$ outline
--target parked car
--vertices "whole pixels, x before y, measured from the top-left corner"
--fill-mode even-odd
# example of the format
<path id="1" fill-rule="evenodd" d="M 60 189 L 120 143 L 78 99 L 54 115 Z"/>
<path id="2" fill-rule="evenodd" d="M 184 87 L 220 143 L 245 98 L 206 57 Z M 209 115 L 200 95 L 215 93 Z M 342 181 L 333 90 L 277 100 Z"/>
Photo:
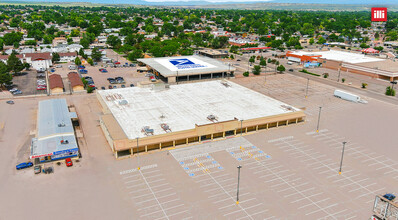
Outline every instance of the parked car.
<path id="1" fill-rule="evenodd" d="M 237 59 L 237 61 L 242 61 L 239 59 Z"/>
<path id="2" fill-rule="evenodd" d="M 385 198 L 386 198 L 386 199 L 391 201 L 395 199 L 397 197 L 394 195 L 389 193 L 382 196 Z"/>
<path id="3" fill-rule="evenodd" d="M 79 64 L 78 69 L 85 69 L 85 66 L 84 65 L 80 65 Z"/>
<path id="4" fill-rule="evenodd" d="M 41 173 L 41 166 L 40 165 L 36 165 L 35 167 L 34 165 L 34 173 L 37 174 Z"/>
<path id="5" fill-rule="evenodd" d="M 10 100 L 5 102 L 8 104 L 14 104 L 14 101 L 12 100 Z"/>
<path id="6" fill-rule="evenodd" d="M 130 84 L 130 87 L 134 87 L 134 84 Z"/>
<path id="7" fill-rule="evenodd" d="M 33 166 L 33 163 L 31 162 L 25 162 L 21 163 L 17 165 L 16 166 L 17 171 L 18 170 L 28 168 Z"/>
<path id="8" fill-rule="evenodd" d="M 52 69 L 51 67 L 50 72 L 52 72 L 52 73 L 56 71 L 53 67 Z"/>
<path id="9" fill-rule="evenodd" d="M 15 95 L 22 94 L 22 91 L 18 90 L 15 91 L 11 94 Z"/>
<path id="10" fill-rule="evenodd" d="M 47 88 L 47 86 L 43 85 L 38 85 L 37 88 L 37 90 L 46 90 Z"/>
<path id="11" fill-rule="evenodd" d="M 109 84 L 108 89 L 112 89 L 113 88 L 111 84 L 110 86 Z"/>
<path id="12" fill-rule="evenodd" d="M 62 68 L 62 65 L 56 65 L 56 68 Z"/>
<path id="13" fill-rule="evenodd" d="M 87 74 L 88 72 L 88 71 L 84 69 L 80 69 L 79 72 L 82 74 Z"/>
<path id="14" fill-rule="evenodd" d="M 114 62 L 115 65 L 120 65 L 121 63 L 117 61 L 118 62 Z"/>
<path id="15" fill-rule="evenodd" d="M 154 76 L 150 76 L 150 78 L 151 82 L 155 82 L 156 80 Z"/>
<path id="16" fill-rule="evenodd" d="M 104 90 L 105 90 L 105 87 L 102 86 L 101 89 Z"/>
<path id="17" fill-rule="evenodd" d="M 116 80 L 112 79 L 113 80 L 109 80 L 109 83 L 113 84 L 117 83 Z"/>
<path id="18" fill-rule="evenodd" d="M 69 167 L 73 166 L 72 160 L 70 158 L 66 158 L 65 161 L 67 167 Z"/>
<path id="19" fill-rule="evenodd" d="M 133 67 L 137 66 L 135 65 L 137 64 L 133 64 L 133 63 L 128 66 Z"/>
<path id="20" fill-rule="evenodd" d="M 13 93 L 14 92 L 18 90 L 18 88 L 16 87 L 9 89 L 9 92 Z"/>
<path id="21" fill-rule="evenodd" d="M 118 87 L 115 85 L 114 84 L 113 89 L 116 89 Z"/>
<path id="22" fill-rule="evenodd" d="M 125 88 L 125 87 L 124 83 L 122 86 L 121 84 L 121 88 Z"/>
<path id="23" fill-rule="evenodd" d="M 293 69 L 289 69 L 290 73 L 291 72 L 295 71 Z"/>
<path id="24" fill-rule="evenodd" d="M 69 69 L 72 70 L 76 70 L 76 66 L 74 65 L 69 65 Z"/>
<path id="25" fill-rule="evenodd" d="M 105 68 L 102 68 L 98 70 L 103 73 L 107 73 L 108 72 Z"/>
<path id="26" fill-rule="evenodd" d="M 122 77 L 115 77 L 116 82 L 120 84 L 125 83 L 124 78 Z"/>

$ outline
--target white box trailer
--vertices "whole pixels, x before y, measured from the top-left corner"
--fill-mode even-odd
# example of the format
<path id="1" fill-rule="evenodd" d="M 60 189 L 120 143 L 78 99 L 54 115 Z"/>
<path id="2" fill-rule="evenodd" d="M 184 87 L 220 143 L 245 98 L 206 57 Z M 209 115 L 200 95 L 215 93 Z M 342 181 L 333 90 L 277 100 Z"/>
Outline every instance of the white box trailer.
<path id="1" fill-rule="evenodd" d="M 348 101 L 356 102 L 356 103 L 361 101 L 360 97 L 354 94 L 352 94 L 348 92 L 340 90 L 335 90 L 334 92 L 334 96 Z"/>

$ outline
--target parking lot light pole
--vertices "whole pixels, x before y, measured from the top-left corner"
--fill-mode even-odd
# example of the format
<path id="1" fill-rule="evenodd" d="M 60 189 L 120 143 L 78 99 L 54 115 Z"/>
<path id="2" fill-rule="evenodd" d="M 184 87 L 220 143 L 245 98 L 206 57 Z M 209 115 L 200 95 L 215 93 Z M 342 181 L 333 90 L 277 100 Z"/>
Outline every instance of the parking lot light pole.
<path id="1" fill-rule="evenodd" d="M 240 176 L 240 169 L 243 167 L 240 165 L 236 168 L 238 168 L 238 177 L 237 192 L 237 199 L 236 204 L 239 204 L 239 190 Z"/>
<path id="2" fill-rule="evenodd" d="M 322 107 L 319 107 L 319 112 L 317 126 L 316 132 L 318 133 L 319 131 L 319 125 L 320 121 L 321 111 Z"/>
<path id="3" fill-rule="evenodd" d="M 342 141 L 343 146 L 341 160 L 340 164 L 339 175 L 341 175 L 342 169 L 343 155 L 344 157 L 345 144 L 348 143 L 344 141 L 343 143 Z"/>
<path id="4" fill-rule="evenodd" d="M 139 144 L 138 146 L 139 141 L 139 137 L 136 138 L 137 142 L 137 160 L 138 168 L 136 169 L 140 170 L 139 156 L 138 154 L 139 148 L 138 149 Z"/>
<path id="5" fill-rule="evenodd" d="M 306 94 L 305 97 L 307 100 L 308 94 L 308 90 L 309 82 L 309 78 L 307 78 Z"/>

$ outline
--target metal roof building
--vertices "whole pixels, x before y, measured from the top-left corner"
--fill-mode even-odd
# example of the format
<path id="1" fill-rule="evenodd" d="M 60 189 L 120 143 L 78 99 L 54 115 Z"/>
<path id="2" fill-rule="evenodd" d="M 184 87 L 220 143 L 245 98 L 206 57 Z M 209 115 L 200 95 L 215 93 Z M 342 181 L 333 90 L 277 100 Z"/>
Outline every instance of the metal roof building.
<path id="1" fill-rule="evenodd" d="M 65 99 L 52 99 L 50 100 L 40 101 L 39 104 L 38 117 L 37 134 L 36 138 L 32 138 L 31 153 L 30 159 L 38 158 L 42 161 L 47 161 L 61 159 L 68 157 L 73 157 L 78 156 L 78 151 L 79 151 L 72 122 L 72 119 L 77 119 L 76 112 L 69 112 L 69 110 Z"/>
<path id="2" fill-rule="evenodd" d="M 138 59 L 139 62 L 144 64 L 158 76 L 168 83 L 172 83 L 176 82 L 197 80 L 218 78 L 222 78 L 233 75 L 233 74 L 236 69 L 234 66 L 218 61 L 218 60 L 203 56 L 194 55 L 192 56 L 166 57 L 158 58 L 154 58 Z"/>

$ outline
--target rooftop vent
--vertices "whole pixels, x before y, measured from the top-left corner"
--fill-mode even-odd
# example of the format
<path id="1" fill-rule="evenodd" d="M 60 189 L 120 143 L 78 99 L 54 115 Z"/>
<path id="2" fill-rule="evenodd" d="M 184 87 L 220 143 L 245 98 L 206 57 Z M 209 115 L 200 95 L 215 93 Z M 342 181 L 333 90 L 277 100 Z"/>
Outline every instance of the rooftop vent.
<path id="1" fill-rule="evenodd" d="M 282 108 L 288 111 L 293 111 L 294 113 L 295 109 L 293 107 L 285 105 L 281 105 L 281 109 Z"/>
<path id="2" fill-rule="evenodd" d="M 68 144 L 70 142 L 67 140 L 61 140 L 60 143 L 63 144 Z"/>
<path id="3" fill-rule="evenodd" d="M 144 126 L 141 131 L 144 133 L 145 133 L 145 135 L 149 136 L 154 134 L 154 129 L 152 129 L 148 126 Z"/>
<path id="4" fill-rule="evenodd" d="M 163 123 L 160 125 L 163 130 L 168 133 L 169 132 L 171 132 L 171 130 L 169 126 L 170 125 L 165 124 L 167 123 Z"/>
<path id="5" fill-rule="evenodd" d="M 59 127 L 65 127 L 66 126 L 65 123 L 61 122 L 63 123 L 59 123 L 58 126 Z"/>
<path id="6" fill-rule="evenodd" d="M 232 86 L 225 81 L 224 81 L 222 82 L 221 83 L 221 84 L 228 88 L 229 87 L 230 87 Z"/>
<path id="7" fill-rule="evenodd" d="M 207 118 L 209 120 L 213 122 L 218 120 L 217 119 L 216 116 L 212 115 L 208 115 Z"/>

